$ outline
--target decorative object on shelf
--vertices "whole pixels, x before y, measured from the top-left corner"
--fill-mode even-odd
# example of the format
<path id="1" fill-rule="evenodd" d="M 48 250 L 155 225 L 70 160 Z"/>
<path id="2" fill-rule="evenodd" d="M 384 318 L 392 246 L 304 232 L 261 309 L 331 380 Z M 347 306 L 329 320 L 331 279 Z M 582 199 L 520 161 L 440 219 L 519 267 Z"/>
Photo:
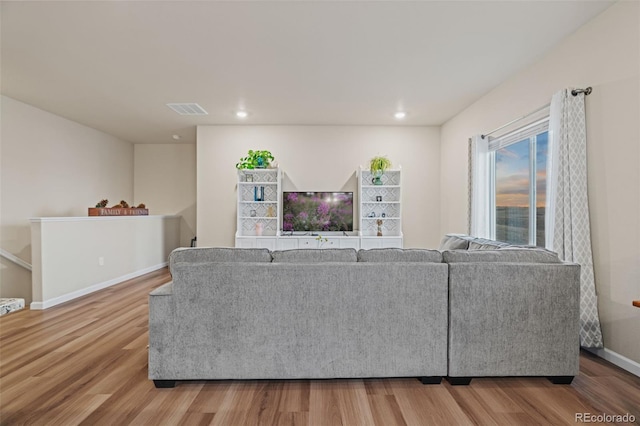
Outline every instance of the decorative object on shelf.
<path id="1" fill-rule="evenodd" d="M 370 171 L 373 176 L 372 181 L 373 185 L 382 185 L 382 181 L 381 178 L 385 171 L 390 168 L 392 164 L 390 160 L 385 156 L 375 156 L 370 161 Z"/>
<path id="2" fill-rule="evenodd" d="M 376 216 L 375 212 L 370 212 L 368 215 L 368 217 L 373 218 L 377 217 Z"/>
<path id="3" fill-rule="evenodd" d="M 254 201 L 259 202 L 265 201 L 264 192 L 264 186 L 259 186 L 261 187 L 256 186 L 255 188 L 254 186 Z"/>
<path id="4" fill-rule="evenodd" d="M 376 202 L 382 202 L 382 197 L 383 196 L 380 195 L 376 196 Z"/>
<path id="5" fill-rule="evenodd" d="M 123 208 L 88 208 L 88 216 L 128 216 L 149 215 L 149 210 L 145 208 L 137 208 L 133 207 L 127 208 Z"/>
<path id="6" fill-rule="evenodd" d="M 253 175 L 251 174 L 246 174 L 245 177 L 245 181 L 248 182 L 253 182 Z"/>
<path id="7" fill-rule="evenodd" d="M 146 215 L 150 214 L 144 203 L 140 203 L 137 207 L 129 205 L 126 201 L 122 200 L 117 204 L 109 208 L 107 207 L 108 203 L 108 199 L 104 199 L 97 203 L 95 208 L 88 208 L 88 216 L 125 216 Z"/>
<path id="8" fill-rule="evenodd" d="M 328 242 L 328 238 L 324 237 L 321 237 L 323 236 L 319 234 L 316 237 L 317 242 L 318 240 L 318 248 L 322 248 L 323 244 L 326 242 Z"/>
<path id="9" fill-rule="evenodd" d="M 270 205 L 270 206 L 267 207 L 266 216 L 270 218 L 275 217 L 274 208 L 274 207 Z"/>
<path id="10" fill-rule="evenodd" d="M 256 217 L 257 213 L 256 215 L 256 210 L 250 210 L 250 217 Z"/>
<path id="11" fill-rule="evenodd" d="M 379 237 L 383 236 L 382 231 L 382 227 L 383 221 L 380 219 L 379 219 L 376 221 L 377 225 L 377 236 Z"/>
<path id="12" fill-rule="evenodd" d="M 240 160 L 236 165 L 236 169 L 257 169 L 268 168 L 274 158 L 270 151 L 266 150 L 249 150 L 247 156 L 240 159 Z"/>
<path id="13" fill-rule="evenodd" d="M 255 224 L 255 228 L 256 236 L 261 236 L 263 235 L 264 225 L 262 222 L 258 222 Z"/>
<path id="14" fill-rule="evenodd" d="M 382 212 L 381 215 L 382 218 L 385 218 L 386 217 L 386 213 L 384 212 Z"/>

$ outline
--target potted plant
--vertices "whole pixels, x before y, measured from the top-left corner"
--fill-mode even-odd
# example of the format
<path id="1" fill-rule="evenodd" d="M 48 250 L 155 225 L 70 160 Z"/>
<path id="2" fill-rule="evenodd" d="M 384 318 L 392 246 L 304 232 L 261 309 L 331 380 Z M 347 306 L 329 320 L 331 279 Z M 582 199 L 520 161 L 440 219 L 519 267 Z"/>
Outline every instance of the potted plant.
<path id="1" fill-rule="evenodd" d="M 370 164 L 370 170 L 373 176 L 372 183 L 375 185 L 381 185 L 382 183 L 381 177 L 386 170 L 390 168 L 392 164 L 390 160 L 385 156 L 376 156 L 371 159 Z"/>
<path id="2" fill-rule="evenodd" d="M 267 168 L 274 159 L 274 158 L 270 151 L 266 150 L 249 150 L 247 156 L 240 159 L 240 160 L 236 165 L 236 169 L 246 169 Z"/>

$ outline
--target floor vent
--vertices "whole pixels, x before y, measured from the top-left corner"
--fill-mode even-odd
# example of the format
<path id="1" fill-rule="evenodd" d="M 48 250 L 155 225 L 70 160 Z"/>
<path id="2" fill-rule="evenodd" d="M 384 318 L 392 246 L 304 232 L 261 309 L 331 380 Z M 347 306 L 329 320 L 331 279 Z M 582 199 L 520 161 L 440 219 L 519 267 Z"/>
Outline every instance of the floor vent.
<path id="1" fill-rule="evenodd" d="M 167 106 L 177 113 L 181 115 L 208 115 L 207 111 L 204 110 L 201 106 L 196 103 L 168 103 Z"/>

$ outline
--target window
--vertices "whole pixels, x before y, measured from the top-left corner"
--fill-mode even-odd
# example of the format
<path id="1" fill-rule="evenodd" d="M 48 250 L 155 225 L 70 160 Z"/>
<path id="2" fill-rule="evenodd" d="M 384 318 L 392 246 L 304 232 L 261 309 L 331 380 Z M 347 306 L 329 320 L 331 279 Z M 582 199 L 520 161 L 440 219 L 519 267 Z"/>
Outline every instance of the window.
<path id="1" fill-rule="evenodd" d="M 489 141 L 490 163 L 490 207 L 493 217 L 490 230 L 492 237 L 497 240 L 517 244 L 526 244 L 540 246 L 545 246 L 546 169 L 548 149 L 548 117 L 518 130 Z"/>

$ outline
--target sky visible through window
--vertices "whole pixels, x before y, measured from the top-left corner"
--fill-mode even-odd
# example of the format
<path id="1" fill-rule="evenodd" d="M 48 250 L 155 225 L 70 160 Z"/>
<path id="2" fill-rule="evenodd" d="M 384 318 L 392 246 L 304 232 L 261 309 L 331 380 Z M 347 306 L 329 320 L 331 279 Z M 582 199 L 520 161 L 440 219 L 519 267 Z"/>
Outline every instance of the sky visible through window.
<path id="1" fill-rule="evenodd" d="M 546 172 L 548 145 L 548 133 L 544 132 L 536 136 L 536 148 L 535 159 L 530 158 L 530 139 L 523 140 L 496 151 L 495 160 L 496 239 L 521 244 L 528 244 L 530 231 L 536 232 L 535 245 L 544 245 L 544 219 L 546 199 Z M 535 185 L 536 193 L 535 205 L 536 211 L 536 227 L 530 227 L 530 193 Z M 535 167 L 535 183 L 530 182 L 530 167 Z"/>

